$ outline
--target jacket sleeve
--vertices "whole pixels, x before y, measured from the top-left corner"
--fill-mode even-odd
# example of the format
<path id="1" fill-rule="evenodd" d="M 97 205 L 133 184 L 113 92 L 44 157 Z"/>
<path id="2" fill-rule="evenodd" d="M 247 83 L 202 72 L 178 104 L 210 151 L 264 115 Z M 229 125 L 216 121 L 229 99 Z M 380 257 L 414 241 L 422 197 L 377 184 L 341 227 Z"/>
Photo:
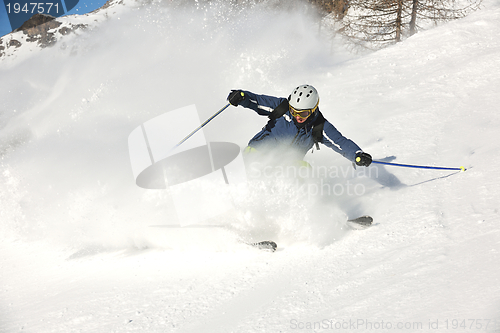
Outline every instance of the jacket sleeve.
<path id="1" fill-rule="evenodd" d="M 244 107 L 252 109 L 260 115 L 265 116 L 269 116 L 272 111 L 279 105 L 280 105 L 282 101 L 287 100 L 284 98 L 280 98 L 271 96 L 254 94 L 254 93 L 247 91 L 242 91 L 245 95 L 245 99 L 238 104 Z"/>
<path id="2" fill-rule="evenodd" d="M 353 162 L 355 161 L 356 153 L 362 151 L 360 147 L 356 143 L 349 139 L 345 137 L 329 122 L 325 121 L 324 125 L 323 134 L 323 138 L 322 143 L 340 154 L 349 160 Z"/>

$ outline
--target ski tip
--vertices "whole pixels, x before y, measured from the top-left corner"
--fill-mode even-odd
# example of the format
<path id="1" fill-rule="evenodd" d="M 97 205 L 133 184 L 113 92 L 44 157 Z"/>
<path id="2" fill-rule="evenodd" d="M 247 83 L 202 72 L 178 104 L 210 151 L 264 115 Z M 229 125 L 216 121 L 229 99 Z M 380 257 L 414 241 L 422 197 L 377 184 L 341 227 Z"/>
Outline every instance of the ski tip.
<path id="1" fill-rule="evenodd" d="M 465 167 L 461 166 L 460 168 L 461 172 L 465 172 L 467 169 Z"/>
<path id="2" fill-rule="evenodd" d="M 347 225 L 352 228 L 358 230 L 365 229 L 371 226 L 374 219 L 370 216 L 366 215 L 367 216 L 362 216 L 355 219 L 351 219 L 347 221 Z"/>
<path id="3" fill-rule="evenodd" d="M 366 223 L 371 223 L 373 222 L 373 218 L 372 217 L 368 215 L 364 215 L 354 219 L 349 219 L 348 222 L 361 223 L 368 224 Z"/>
<path id="4" fill-rule="evenodd" d="M 277 248 L 277 244 L 273 241 L 261 241 L 263 242 L 254 243 L 250 244 L 250 245 L 262 250 L 270 251 L 271 252 L 275 252 Z"/>

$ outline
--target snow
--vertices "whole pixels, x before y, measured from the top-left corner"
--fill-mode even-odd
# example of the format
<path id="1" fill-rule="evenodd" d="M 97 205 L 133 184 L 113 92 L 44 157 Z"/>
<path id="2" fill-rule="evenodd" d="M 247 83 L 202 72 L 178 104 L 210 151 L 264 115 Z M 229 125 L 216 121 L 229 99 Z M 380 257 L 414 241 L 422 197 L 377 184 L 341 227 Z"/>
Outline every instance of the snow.
<path id="1" fill-rule="evenodd" d="M 54 47 L 0 63 L 0 169 L 0 332 L 275 332 L 386 331 L 403 332 L 494 331 L 499 329 L 500 286 L 498 265 L 500 236 L 498 157 L 500 62 L 500 3 L 486 0 L 484 8 L 466 18 L 425 31 L 386 49 L 363 55 L 345 53 L 341 41 L 320 35 L 313 15 L 301 5 L 281 13 L 261 4 L 245 11 L 216 1 L 197 8 L 172 4 L 130 5 L 130 10 L 108 18 L 88 32 L 68 40 L 66 49 Z M 344 134 L 377 159 L 396 157 L 394 162 L 468 168 L 466 173 L 376 166 L 354 172 L 349 161 L 323 147 L 306 158 L 315 168 L 328 167 L 335 184 L 357 186 L 363 193 L 326 194 L 322 200 L 305 200 L 312 208 L 290 207 L 287 196 L 275 198 L 268 190 L 239 197 L 239 211 L 223 218 L 227 228 L 154 228 L 150 225 L 178 224 L 167 191 L 137 188 L 132 175 L 127 145 L 128 135 L 144 122 L 175 109 L 196 103 L 201 119 L 207 119 L 224 105 L 229 89 L 240 88 L 271 95 L 286 96 L 298 83 L 312 83 L 320 92 L 322 113 Z M 242 148 L 265 123 L 265 119 L 244 108 L 229 108 L 203 128 L 208 141 L 234 142 Z M 329 216 L 354 216 L 372 214 L 376 225 L 360 232 L 339 229 L 340 222 Z M 256 250 L 244 243 L 264 239 L 276 240 L 279 247 L 275 253 Z"/>

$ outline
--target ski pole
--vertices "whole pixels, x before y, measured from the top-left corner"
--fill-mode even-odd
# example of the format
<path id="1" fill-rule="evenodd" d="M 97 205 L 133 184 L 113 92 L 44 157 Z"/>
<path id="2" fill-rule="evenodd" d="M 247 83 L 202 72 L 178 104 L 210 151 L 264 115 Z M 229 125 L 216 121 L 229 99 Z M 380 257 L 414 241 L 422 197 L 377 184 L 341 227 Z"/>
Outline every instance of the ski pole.
<path id="1" fill-rule="evenodd" d="M 461 171 L 463 172 L 467 170 L 462 166 L 458 168 L 443 167 L 425 166 L 416 165 L 404 164 L 392 163 L 379 161 L 373 160 L 372 163 L 387 165 L 394 166 L 405 167 L 414 168 L 429 169 L 448 170 L 454 170 Z"/>
<path id="2" fill-rule="evenodd" d="M 181 145 L 183 143 L 196 133 L 196 132 L 202 128 L 207 124 L 231 105 L 229 102 L 227 105 L 226 105 L 218 111 L 213 115 L 197 128 L 188 135 L 173 147 L 172 149 L 174 149 Z"/>

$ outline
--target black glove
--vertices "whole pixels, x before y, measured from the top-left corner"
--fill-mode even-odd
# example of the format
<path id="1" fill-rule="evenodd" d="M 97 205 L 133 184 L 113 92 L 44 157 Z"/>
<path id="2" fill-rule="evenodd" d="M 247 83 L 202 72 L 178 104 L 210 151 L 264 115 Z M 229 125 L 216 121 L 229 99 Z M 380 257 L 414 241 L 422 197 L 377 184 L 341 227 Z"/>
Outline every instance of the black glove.
<path id="1" fill-rule="evenodd" d="M 357 166 L 368 166 L 372 163 L 372 159 L 371 155 L 368 154 L 363 152 L 360 152 L 356 154 L 355 162 Z"/>
<path id="2" fill-rule="evenodd" d="M 228 95 L 227 99 L 231 105 L 236 106 L 238 106 L 240 102 L 244 100 L 245 98 L 245 97 L 244 93 L 240 90 L 231 90 L 230 94 Z"/>

